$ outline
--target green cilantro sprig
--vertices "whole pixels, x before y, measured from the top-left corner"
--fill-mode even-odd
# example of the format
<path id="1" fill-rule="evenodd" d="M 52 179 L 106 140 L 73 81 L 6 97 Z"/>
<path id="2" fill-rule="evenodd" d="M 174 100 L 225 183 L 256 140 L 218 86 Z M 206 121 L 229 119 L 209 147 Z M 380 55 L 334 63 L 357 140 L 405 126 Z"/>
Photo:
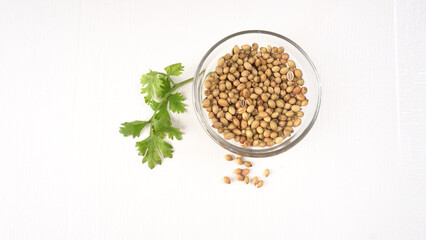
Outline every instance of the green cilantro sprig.
<path id="1" fill-rule="evenodd" d="M 178 88 L 192 81 L 193 77 L 179 83 L 175 83 L 170 76 L 180 76 L 184 69 L 180 62 L 169 66 L 165 68 L 166 73 L 151 71 L 141 76 L 142 91 L 140 93 L 145 94 L 144 101 L 151 107 L 154 112 L 151 118 L 146 121 L 123 122 L 120 131 L 126 138 L 128 136 L 139 137 L 143 129 L 150 124 L 150 129 L 148 137 L 141 141 L 136 143 L 139 155 L 144 156 L 142 162 L 143 163 L 147 162 L 150 169 L 154 168 L 157 164 L 161 165 L 164 158 L 172 158 L 173 150 L 173 146 L 164 140 L 167 134 L 169 139 L 173 139 L 182 140 L 182 134 L 181 130 L 172 126 L 169 110 L 175 113 L 184 113 L 186 104 L 182 103 L 185 99 L 181 93 L 172 93 Z"/>

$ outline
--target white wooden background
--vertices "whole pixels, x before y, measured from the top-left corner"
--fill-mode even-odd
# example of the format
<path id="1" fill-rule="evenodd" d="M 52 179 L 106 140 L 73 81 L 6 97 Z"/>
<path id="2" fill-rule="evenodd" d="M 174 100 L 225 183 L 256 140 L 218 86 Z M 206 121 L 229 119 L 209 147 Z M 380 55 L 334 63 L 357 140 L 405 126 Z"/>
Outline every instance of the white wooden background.
<path id="1" fill-rule="evenodd" d="M 0 239 L 286 239 L 376 239 L 426 239 L 426 4 L 425 0 L 281 1 L 226 0 L 210 1 L 166 1 L 108 0 L 60 1 L 0 0 L 0 150 Z M 153 170 L 142 164 L 134 146 L 135 139 L 121 137 L 118 131 L 121 122 L 148 118 L 151 113 L 144 105 L 140 90 L 139 76 L 150 68 L 158 70 L 171 63 L 182 62 L 187 68 L 181 79 L 191 78 L 201 57 L 213 43 L 232 33 L 248 29 L 265 29 L 288 36 L 303 47 L 316 64 L 323 82 L 323 104 L 317 123 L 307 137 L 290 151 L 272 158 L 253 160 L 255 173 L 269 167 L 272 173 L 261 190 L 241 184 L 223 185 L 222 177 L 231 173 L 235 165 L 223 160 L 224 151 L 211 141 L 198 124 L 192 105 L 191 86 L 185 86 L 184 93 L 187 97 L 188 111 L 174 121 L 185 131 L 184 141 L 173 141 L 176 156 Z"/>

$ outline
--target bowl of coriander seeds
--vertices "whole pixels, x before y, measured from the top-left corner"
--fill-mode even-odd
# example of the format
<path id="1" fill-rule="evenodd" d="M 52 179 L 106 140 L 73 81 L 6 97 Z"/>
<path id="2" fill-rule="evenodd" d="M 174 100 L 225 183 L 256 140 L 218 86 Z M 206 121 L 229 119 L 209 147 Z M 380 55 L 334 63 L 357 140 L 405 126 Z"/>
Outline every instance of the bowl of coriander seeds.
<path id="1" fill-rule="evenodd" d="M 318 73 L 312 61 L 300 46 L 288 38 L 276 33 L 260 30 L 250 30 L 236 33 L 228 36 L 218 42 L 208 50 L 199 64 L 194 77 L 193 98 L 197 117 L 201 125 L 208 135 L 218 144 L 227 150 L 243 156 L 256 157 L 264 157 L 276 155 L 288 150 L 302 140 L 313 126 L 318 115 L 321 101 L 321 87 Z"/>

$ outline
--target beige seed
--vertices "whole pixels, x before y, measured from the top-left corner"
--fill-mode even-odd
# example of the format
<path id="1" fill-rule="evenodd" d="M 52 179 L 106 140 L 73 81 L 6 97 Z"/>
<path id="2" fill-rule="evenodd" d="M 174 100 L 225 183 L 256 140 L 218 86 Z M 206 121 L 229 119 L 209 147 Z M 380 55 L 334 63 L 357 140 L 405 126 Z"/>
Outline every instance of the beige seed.
<path id="1" fill-rule="evenodd" d="M 240 124 L 240 122 L 237 118 L 233 118 L 232 120 L 234 125 L 237 126 L 241 125 Z"/>
<path id="2" fill-rule="evenodd" d="M 237 176 L 236 174 L 236 179 L 239 181 L 243 181 L 244 179 L 244 177 L 242 175 L 238 174 Z"/>
<path id="3" fill-rule="evenodd" d="M 301 101 L 305 100 L 305 96 L 302 94 L 298 94 L 297 96 L 296 94 L 296 99 L 300 101 Z"/>
<path id="4" fill-rule="evenodd" d="M 233 54 L 236 55 L 234 54 L 239 54 L 240 50 L 238 46 L 236 44 L 233 49 Z"/>
<path id="5" fill-rule="evenodd" d="M 248 106 L 246 111 L 249 113 L 252 113 L 254 111 L 255 107 L 254 105 L 250 105 Z"/>
<path id="6" fill-rule="evenodd" d="M 250 95 L 250 91 L 247 89 L 243 89 L 242 93 L 243 97 L 248 98 Z"/>
<path id="7" fill-rule="evenodd" d="M 242 114 L 246 112 L 246 108 L 244 107 L 242 107 L 238 109 L 237 112 L 238 114 Z"/>
<path id="8" fill-rule="evenodd" d="M 284 130 L 284 135 L 287 137 L 291 136 L 291 132 L 287 130 Z"/>
<path id="9" fill-rule="evenodd" d="M 301 119 L 299 118 L 298 118 L 294 120 L 294 127 L 298 127 L 301 123 Z"/>
<path id="10" fill-rule="evenodd" d="M 275 140 L 275 144 L 279 144 L 283 141 L 283 137 L 277 137 Z"/>
<path id="11" fill-rule="evenodd" d="M 243 170 L 240 168 L 238 168 L 234 170 L 234 174 L 241 174 Z"/>
<path id="12" fill-rule="evenodd" d="M 259 125 L 259 121 L 256 120 L 252 122 L 254 123 L 251 124 L 251 128 L 254 129 L 256 129 Z"/>
<path id="13" fill-rule="evenodd" d="M 244 164 L 244 166 L 248 167 L 252 167 L 252 166 L 251 162 L 247 161 L 245 161 Z"/>
<path id="14" fill-rule="evenodd" d="M 300 106 L 296 105 L 293 105 L 291 108 L 292 111 L 295 112 L 299 112 L 301 110 Z"/>
<path id="15" fill-rule="evenodd" d="M 228 161 L 232 161 L 233 160 L 233 156 L 229 154 L 227 154 L 226 156 L 225 154 L 225 159 Z"/>
<path id="16" fill-rule="evenodd" d="M 249 182 L 250 181 L 248 176 L 246 176 L 244 177 L 244 181 L 247 185 Z"/>
<path id="17" fill-rule="evenodd" d="M 224 183 L 229 184 L 230 184 L 231 181 L 229 177 L 225 176 L 223 179 Z"/>
<path id="18" fill-rule="evenodd" d="M 299 94 L 301 91 L 301 87 L 298 86 L 293 89 L 293 94 Z"/>
<path id="19" fill-rule="evenodd" d="M 272 69 L 272 72 L 279 72 L 280 71 L 280 67 L 279 66 L 276 66 L 272 67 L 271 71 Z"/>
<path id="20" fill-rule="evenodd" d="M 264 118 L 268 116 L 269 115 L 265 112 L 260 112 L 258 115 L 259 117 L 263 119 Z"/>
<path id="21" fill-rule="evenodd" d="M 261 95 L 263 92 L 263 91 L 260 87 L 256 87 L 255 89 L 254 87 L 254 91 L 257 95 Z"/>
<path id="22" fill-rule="evenodd" d="M 244 68 L 247 70 L 251 71 L 253 69 L 252 65 L 248 62 L 244 62 Z"/>
<path id="23" fill-rule="evenodd" d="M 250 171 L 249 169 L 245 169 L 243 170 L 242 170 L 241 174 L 244 176 L 248 175 Z"/>
<path id="24" fill-rule="evenodd" d="M 243 160 L 240 158 L 238 158 L 237 157 L 236 162 L 238 165 L 242 165 L 243 164 Z"/>
<path id="25" fill-rule="evenodd" d="M 270 170 L 269 169 L 265 169 L 264 174 L 267 178 L 268 177 L 270 173 Z"/>
<path id="26" fill-rule="evenodd" d="M 252 179 L 252 183 L 255 185 L 257 185 L 259 181 L 258 177 L 256 176 Z"/>
<path id="27" fill-rule="evenodd" d="M 257 188 L 261 188 L 263 185 L 263 180 L 259 180 L 261 181 L 258 181 L 257 185 L 256 183 Z"/>
<path id="28" fill-rule="evenodd" d="M 290 82 L 291 81 L 294 79 L 294 73 L 291 71 L 290 70 L 287 74 L 287 78 Z"/>
<path id="29" fill-rule="evenodd" d="M 224 99 L 219 99 L 218 102 L 219 105 L 223 107 L 228 106 L 228 102 Z"/>
<path id="30" fill-rule="evenodd" d="M 216 122 L 214 123 L 213 124 L 213 128 L 219 129 L 220 128 L 223 126 L 221 122 Z"/>
<path id="31" fill-rule="evenodd" d="M 223 57 L 221 58 L 219 58 L 218 62 L 217 60 L 217 65 L 220 66 L 222 66 L 224 64 L 225 60 Z"/>
<path id="32" fill-rule="evenodd" d="M 271 121 L 269 125 L 270 125 L 270 128 L 274 131 L 276 131 L 278 127 L 276 122 L 275 121 Z"/>
<path id="33" fill-rule="evenodd" d="M 241 122 L 241 128 L 243 129 L 247 128 L 247 121 L 243 119 Z"/>
<path id="34" fill-rule="evenodd" d="M 208 99 L 204 99 L 202 102 L 202 106 L 205 108 L 210 106 L 210 100 Z"/>
<path id="35" fill-rule="evenodd" d="M 226 140 L 230 140 L 234 138 L 235 136 L 236 135 L 230 132 L 229 132 L 225 134 L 224 137 Z"/>
<path id="36" fill-rule="evenodd" d="M 294 61 L 292 60 L 288 60 L 287 65 L 290 67 L 288 68 L 294 69 L 296 66 Z"/>
<path id="37" fill-rule="evenodd" d="M 250 130 L 246 130 L 246 133 L 245 133 L 248 139 L 251 139 L 253 136 L 253 132 Z"/>
<path id="38" fill-rule="evenodd" d="M 308 105 L 308 100 L 304 99 L 306 100 L 301 101 L 301 106 L 305 106 Z"/>
<path id="39" fill-rule="evenodd" d="M 288 111 L 284 114 L 288 117 L 290 117 L 294 116 L 294 112 L 292 111 Z"/>
<path id="40" fill-rule="evenodd" d="M 302 71 L 298 69 L 297 68 L 294 72 L 294 73 L 297 78 L 301 78 L 303 75 Z"/>
<path id="41" fill-rule="evenodd" d="M 246 51 L 247 51 L 251 50 L 251 46 L 247 44 L 243 45 L 242 44 L 241 48 Z"/>

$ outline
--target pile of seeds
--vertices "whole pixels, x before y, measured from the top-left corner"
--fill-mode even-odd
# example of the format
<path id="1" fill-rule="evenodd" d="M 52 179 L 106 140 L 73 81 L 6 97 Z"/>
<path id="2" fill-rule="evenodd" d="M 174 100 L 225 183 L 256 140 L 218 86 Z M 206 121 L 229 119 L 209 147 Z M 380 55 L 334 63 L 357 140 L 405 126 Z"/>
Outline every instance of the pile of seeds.
<path id="1" fill-rule="evenodd" d="M 232 51 L 219 59 L 215 71 L 204 81 L 205 97 L 201 105 L 207 110 L 213 126 L 227 140 L 233 139 L 247 147 L 252 146 L 263 147 L 281 143 L 287 137 L 291 136 L 294 127 L 298 127 L 304 114 L 301 107 L 309 104 L 305 96 L 307 88 L 303 87 L 304 83 L 302 71 L 296 68 L 295 62 L 289 59 L 289 54 L 284 52 L 284 47 L 259 47 L 256 42 L 251 45 L 235 46 Z"/>
<path id="2" fill-rule="evenodd" d="M 248 168 L 241 169 L 243 168 L 236 168 L 233 173 L 235 174 L 235 179 L 238 181 L 244 181 L 244 183 L 249 184 L 250 182 L 250 177 L 248 176 L 250 172 L 250 167 L 252 167 L 252 163 L 248 161 L 243 160 L 241 155 L 237 155 L 236 159 L 236 163 L 239 165 L 243 165 Z M 256 176 L 254 177 L 253 177 L 251 181 L 257 188 L 261 188 L 263 185 L 263 180 L 258 180 L 260 179 Z M 234 159 L 233 155 L 228 154 L 224 156 L 227 161 L 233 161 Z M 226 176 L 222 179 L 224 179 L 224 183 L 229 184 L 231 183 L 231 178 L 227 176 Z M 268 177 L 270 173 L 270 169 L 266 169 L 264 172 L 265 177 Z"/>

